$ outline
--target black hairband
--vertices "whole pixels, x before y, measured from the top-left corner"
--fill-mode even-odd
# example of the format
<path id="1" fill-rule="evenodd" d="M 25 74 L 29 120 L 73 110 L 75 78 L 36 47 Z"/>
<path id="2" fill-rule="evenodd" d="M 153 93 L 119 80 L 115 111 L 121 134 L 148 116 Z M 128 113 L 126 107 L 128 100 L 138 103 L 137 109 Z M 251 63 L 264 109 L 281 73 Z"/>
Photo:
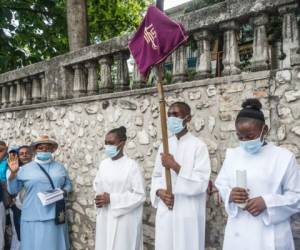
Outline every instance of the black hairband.
<path id="1" fill-rule="evenodd" d="M 265 118 L 263 113 L 262 111 L 257 109 L 249 108 L 245 107 L 247 108 L 242 109 L 239 113 L 237 117 L 237 119 L 244 118 L 250 118 L 258 120 L 265 122 Z"/>

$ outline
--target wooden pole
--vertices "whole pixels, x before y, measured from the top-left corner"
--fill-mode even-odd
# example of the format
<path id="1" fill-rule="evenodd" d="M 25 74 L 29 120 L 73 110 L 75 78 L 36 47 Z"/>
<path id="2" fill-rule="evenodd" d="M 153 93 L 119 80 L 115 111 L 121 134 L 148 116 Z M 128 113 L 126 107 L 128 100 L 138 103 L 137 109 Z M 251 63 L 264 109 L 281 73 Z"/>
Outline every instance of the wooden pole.
<path id="1" fill-rule="evenodd" d="M 169 154 L 168 135 L 167 125 L 166 106 L 163 86 L 164 72 L 163 63 L 159 63 L 161 64 L 155 66 L 156 72 L 157 82 L 157 86 L 159 101 L 160 113 L 161 129 L 162 133 L 163 153 L 168 154 Z M 166 188 L 169 194 L 172 194 L 172 190 L 171 173 L 170 169 L 165 168 L 165 172 Z M 156 7 L 163 11 L 164 7 L 164 0 L 156 0 Z"/>
<path id="2" fill-rule="evenodd" d="M 164 9 L 164 0 L 156 0 L 156 7 L 159 8 L 162 12 Z"/>
<path id="3" fill-rule="evenodd" d="M 166 104 L 164 95 L 163 82 L 163 74 L 164 76 L 163 64 L 160 64 L 156 66 L 157 73 L 156 71 L 157 77 L 157 87 L 159 100 L 160 114 L 161 127 L 162 135 L 163 151 L 165 154 L 169 154 L 168 135 L 167 125 Z M 171 194 L 172 194 L 172 190 L 171 173 L 170 169 L 165 168 L 165 175 L 166 185 L 167 191 Z"/>

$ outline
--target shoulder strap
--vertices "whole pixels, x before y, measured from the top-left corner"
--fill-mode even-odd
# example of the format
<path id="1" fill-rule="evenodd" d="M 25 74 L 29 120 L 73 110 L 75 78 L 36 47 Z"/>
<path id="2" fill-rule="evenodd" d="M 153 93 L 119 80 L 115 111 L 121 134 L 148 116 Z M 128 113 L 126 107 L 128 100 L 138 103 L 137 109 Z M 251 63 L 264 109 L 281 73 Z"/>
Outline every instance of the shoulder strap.
<path id="1" fill-rule="evenodd" d="M 52 180 L 50 176 L 46 171 L 40 164 L 36 162 L 36 163 L 42 171 L 46 176 L 48 179 L 53 189 L 55 189 L 55 187 Z"/>

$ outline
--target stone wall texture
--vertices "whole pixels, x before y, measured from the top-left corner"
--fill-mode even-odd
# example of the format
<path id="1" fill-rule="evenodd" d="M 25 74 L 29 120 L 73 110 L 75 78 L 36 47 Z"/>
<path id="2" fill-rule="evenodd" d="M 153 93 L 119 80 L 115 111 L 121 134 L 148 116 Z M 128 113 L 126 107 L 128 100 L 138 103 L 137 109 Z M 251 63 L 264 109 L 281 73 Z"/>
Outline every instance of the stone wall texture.
<path id="1" fill-rule="evenodd" d="M 93 204 L 94 194 L 92 184 L 100 161 L 105 157 L 103 151 L 105 133 L 112 128 L 123 125 L 127 128 L 129 137 L 126 147 L 126 154 L 138 161 L 144 174 L 147 193 L 147 199 L 144 209 L 144 238 L 146 250 L 154 249 L 154 233 L 155 211 L 150 207 L 149 191 L 151 175 L 155 156 L 161 140 L 159 117 L 158 97 L 154 88 L 137 90 L 96 96 L 92 98 L 79 98 L 66 101 L 59 101 L 24 107 L 14 111 L 0 112 L 0 138 L 11 144 L 20 144 L 29 143 L 41 134 L 47 134 L 56 139 L 59 144 L 59 148 L 55 155 L 56 160 L 63 162 L 68 170 L 74 186 L 74 191 L 69 198 L 69 227 L 73 249 L 93 249 L 94 243 L 95 219 L 95 210 Z M 174 84 L 166 87 L 166 100 L 168 105 L 176 101 L 185 101 L 191 106 L 193 118 L 189 126 L 191 131 L 198 137 L 204 140 L 208 144 L 212 165 L 212 180 L 214 180 L 222 164 L 226 147 L 236 146 L 238 142 L 235 133 L 234 120 L 243 100 L 249 97 L 257 97 L 262 101 L 267 121 L 271 128 L 268 139 L 293 151 L 300 158 L 300 70 L 296 68 L 292 70 L 284 70 L 275 72 L 267 71 L 252 73 L 243 73 L 239 75 Z M 207 249 L 221 249 L 226 215 L 222 205 L 218 205 L 213 198 L 209 196 L 207 204 Z M 300 239 L 300 223 L 293 219 L 295 237 Z"/>

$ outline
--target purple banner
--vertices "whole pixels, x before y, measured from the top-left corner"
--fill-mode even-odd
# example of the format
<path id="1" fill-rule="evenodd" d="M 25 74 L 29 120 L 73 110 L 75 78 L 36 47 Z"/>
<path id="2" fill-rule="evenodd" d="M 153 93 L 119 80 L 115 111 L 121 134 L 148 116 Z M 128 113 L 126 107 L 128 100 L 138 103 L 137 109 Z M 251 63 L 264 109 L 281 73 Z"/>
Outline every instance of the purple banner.
<path id="1" fill-rule="evenodd" d="M 148 9 L 145 17 L 138 29 L 129 43 L 129 48 L 134 58 L 140 72 L 146 78 L 152 66 L 161 62 L 167 58 L 173 51 L 183 43 L 187 41 L 188 36 L 182 25 L 173 21 L 166 15 L 156 7 L 151 5 Z"/>

